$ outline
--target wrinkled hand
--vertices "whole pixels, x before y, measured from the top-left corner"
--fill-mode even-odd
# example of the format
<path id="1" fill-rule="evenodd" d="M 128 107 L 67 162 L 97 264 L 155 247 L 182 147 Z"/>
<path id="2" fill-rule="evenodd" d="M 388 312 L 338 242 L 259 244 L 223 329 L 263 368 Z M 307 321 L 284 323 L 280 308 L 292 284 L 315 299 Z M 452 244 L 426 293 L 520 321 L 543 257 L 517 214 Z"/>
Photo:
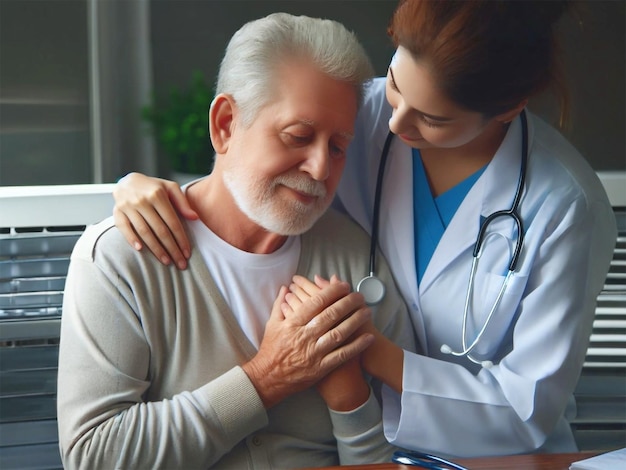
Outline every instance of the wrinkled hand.
<path id="1" fill-rule="evenodd" d="M 351 293 L 349 283 L 338 282 L 321 288 L 318 292 L 296 306 L 286 316 L 283 311 L 287 287 L 282 287 L 272 309 L 257 355 L 249 362 L 242 366 L 259 394 L 267 409 L 278 403 L 288 396 L 310 387 L 339 366 L 356 357 L 372 343 L 374 337 L 370 334 L 352 335 L 370 318 L 371 312 L 365 305 L 361 294 Z"/>
<path id="2" fill-rule="evenodd" d="M 177 212 L 187 219 L 194 220 L 199 217 L 190 206 L 185 196 L 177 183 L 157 178 L 149 177 L 139 173 L 131 173 L 119 180 L 113 192 L 115 203 L 113 214 L 115 223 L 126 239 L 136 249 L 141 251 L 144 243 L 153 254 L 164 264 L 169 264 L 173 260 L 180 269 L 185 269 L 191 252 L 190 244 Z"/>
<path id="3" fill-rule="evenodd" d="M 337 411 L 350 411 L 361 405 L 368 399 L 370 391 L 369 386 L 365 380 L 361 369 L 359 355 L 335 369 L 317 383 L 316 389 L 325 401 L 328 407 Z M 303 303 L 329 285 L 340 283 L 339 279 L 334 274 L 329 281 L 317 276 L 314 283 L 301 276 L 295 276 L 294 281 L 290 286 L 290 292 L 286 296 L 286 301 L 282 306 L 284 314 L 288 316 Z"/>
<path id="4" fill-rule="evenodd" d="M 375 338 L 373 343 L 360 354 L 360 366 L 365 372 L 389 386 L 397 392 L 402 393 L 403 386 L 404 350 L 386 337 L 375 327 L 370 318 L 357 330 L 356 335 L 370 334 Z M 301 276 L 294 276 L 290 289 L 300 299 L 304 299 L 318 288 L 330 283 L 316 275 L 315 284 Z M 342 387 L 341 382 L 336 382 L 337 386 Z M 327 401 L 330 407 L 334 409 L 332 405 Z"/>
<path id="5" fill-rule="evenodd" d="M 371 346 L 367 347 L 360 355 L 360 365 L 365 372 L 381 381 L 399 393 L 402 393 L 403 388 L 404 350 L 382 334 L 374 325 L 370 319 L 361 326 L 356 334 L 370 334 L 375 338 Z M 305 293 L 309 292 L 314 292 L 314 287 L 318 286 L 328 285 L 328 282 L 316 276 L 315 285 L 305 278 L 298 276 L 294 276 L 290 289 L 295 292 L 299 292 L 299 298 L 304 298 Z"/>

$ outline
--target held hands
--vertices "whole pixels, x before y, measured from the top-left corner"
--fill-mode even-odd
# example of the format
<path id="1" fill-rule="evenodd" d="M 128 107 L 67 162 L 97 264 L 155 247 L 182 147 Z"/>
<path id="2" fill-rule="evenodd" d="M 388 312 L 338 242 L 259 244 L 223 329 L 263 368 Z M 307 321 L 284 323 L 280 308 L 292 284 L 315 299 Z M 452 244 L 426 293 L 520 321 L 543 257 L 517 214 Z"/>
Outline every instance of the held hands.
<path id="1" fill-rule="evenodd" d="M 258 353 L 252 360 L 242 366 L 259 394 L 267 409 L 278 403 L 288 396 L 310 387 L 339 366 L 356 357 L 371 344 L 374 338 L 371 334 L 353 335 L 370 317 L 371 313 L 364 303 L 362 295 L 351 292 L 349 284 L 342 282 L 336 282 L 319 289 L 317 293 L 302 301 L 292 298 L 290 303 L 286 301 L 287 289 L 282 287 L 272 309 Z"/>
<path id="2" fill-rule="evenodd" d="M 402 393 L 404 352 L 402 348 L 398 346 L 385 336 L 373 325 L 372 321 L 368 320 L 359 329 L 356 334 L 372 334 L 375 339 L 371 346 L 367 347 L 360 356 L 360 365 L 365 372 L 381 381 L 399 393 Z M 334 275 L 330 282 L 317 276 L 314 283 L 301 276 L 294 276 L 292 285 L 290 287 L 291 292 L 300 299 L 304 299 L 309 295 L 313 295 L 317 289 L 337 281 Z M 343 372 L 347 371 L 349 366 L 345 365 L 326 379 L 330 381 Z M 343 385 L 338 381 L 333 384 L 337 386 L 332 392 L 339 393 L 335 398 L 339 399 L 342 395 L 337 391 L 337 387 L 346 386 L 347 379 L 344 374 Z M 319 388 L 327 385 L 320 382 L 318 389 L 330 407 L 337 410 L 329 402 L 326 395 Z M 353 369 L 350 376 L 356 381 L 355 371 Z"/>
<path id="3" fill-rule="evenodd" d="M 360 357 L 357 356 L 335 369 L 317 383 L 316 387 L 319 393 L 326 402 L 328 407 L 336 411 L 350 411 L 360 406 L 368 399 L 370 391 L 369 385 L 364 379 L 360 364 Z M 290 291 L 285 297 L 286 302 L 282 306 L 283 312 L 287 318 L 303 303 L 329 285 L 341 283 L 334 274 L 329 281 L 317 276 L 314 283 L 301 276 L 294 276 L 294 282 L 289 286 Z M 364 331 L 362 326 L 360 332 Z"/>
<path id="4" fill-rule="evenodd" d="M 190 244 L 177 212 L 187 219 L 194 220 L 199 217 L 190 206 L 185 196 L 177 183 L 161 179 L 150 177 L 137 173 L 130 173 L 118 182 L 113 192 L 115 203 L 113 214 L 115 223 L 126 239 L 136 249 L 140 251 L 143 247 L 142 241 L 154 255 L 164 264 L 169 264 L 172 258 L 180 269 L 185 269 L 191 252 Z"/>

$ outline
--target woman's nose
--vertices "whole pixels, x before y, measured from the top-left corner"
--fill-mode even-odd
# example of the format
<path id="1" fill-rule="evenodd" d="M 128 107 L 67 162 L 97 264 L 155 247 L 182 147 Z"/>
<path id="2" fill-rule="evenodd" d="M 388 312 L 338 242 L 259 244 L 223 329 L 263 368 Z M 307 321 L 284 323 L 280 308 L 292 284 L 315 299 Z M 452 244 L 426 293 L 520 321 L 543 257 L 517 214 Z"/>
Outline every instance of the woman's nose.
<path id="1" fill-rule="evenodd" d="M 399 104 L 399 105 L 393 108 L 392 116 L 389 120 L 389 129 L 395 134 L 404 134 L 408 128 L 412 126 L 408 110 L 403 104 Z"/>

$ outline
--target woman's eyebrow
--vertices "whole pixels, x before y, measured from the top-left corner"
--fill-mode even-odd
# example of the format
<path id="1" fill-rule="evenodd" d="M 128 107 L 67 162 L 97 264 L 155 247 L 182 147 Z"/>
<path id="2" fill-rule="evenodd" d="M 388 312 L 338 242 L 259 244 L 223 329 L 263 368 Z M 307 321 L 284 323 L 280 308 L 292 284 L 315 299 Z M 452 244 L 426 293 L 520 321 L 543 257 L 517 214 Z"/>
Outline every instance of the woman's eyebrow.
<path id="1" fill-rule="evenodd" d="M 432 120 L 442 122 L 449 122 L 453 120 L 452 118 L 442 116 L 438 116 L 423 112 L 419 110 L 414 108 L 416 112 Z M 398 93 L 403 94 L 398 87 L 394 76 L 392 67 L 389 65 L 389 70 L 394 87 Z"/>

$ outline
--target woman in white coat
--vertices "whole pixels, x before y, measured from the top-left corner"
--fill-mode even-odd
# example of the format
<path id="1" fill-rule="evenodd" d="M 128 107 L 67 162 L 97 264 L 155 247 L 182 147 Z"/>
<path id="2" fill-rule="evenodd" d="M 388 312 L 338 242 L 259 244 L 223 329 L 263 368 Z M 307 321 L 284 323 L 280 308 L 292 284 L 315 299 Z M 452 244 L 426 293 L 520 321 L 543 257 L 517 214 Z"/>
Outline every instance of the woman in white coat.
<path id="1" fill-rule="evenodd" d="M 560 81 L 553 26 L 565 8 L 565 2 L 440 2 L 409 0 L 399 4 L 388 30 L 397 48 L 386 78 L 376 79 L 365 94 L 338 194 L 338 204 L 367 230 L 372 231 L 375 190 L 383 146 L 390 130 L 393 134 L 383 179 L 378 241 L 411 312 L 420 351 L 404 351 L 380 337 L 362 363 L 367 372 L 386 382 L 383 405 L 386 438 L 396 446 L 452 456 L 475 456 L 577 450 L 568 421 L 575 415 L 573 392 L 581 370 L 592 327 L 595 305 L 609 266 L 616 237 L 614 213 L 598 178 L 580 154 L 555 130 L 524 109 L 529 98 Z M 135 174 L 121 182 L 116 192 L 116 220 L 130 243 L 142 247 L 133 225 L 156 255 L 183 265 L 189 246 L 168 198 L 184 217 L 194 217 L 175 184 Z M 523 225 L 521 236 L 511 217 L 498 218 L 488 226 L 468 298 L 474 246 L 482 223 L 492 212 L 511 209 L 520 180 L 524 138 L 527 142 L 527 163 L 518 211 Z M 317 289 L 312 282 L 297 278 L 292 288 L 301 300 Z M 517 242 L 522 248 L 510 279 L 504 281 Z M 157 240 L 147 226 L 162 234 L 166 223 L 174 234 Z M 566 93 L 558 93 L 566 112 Z"/>

